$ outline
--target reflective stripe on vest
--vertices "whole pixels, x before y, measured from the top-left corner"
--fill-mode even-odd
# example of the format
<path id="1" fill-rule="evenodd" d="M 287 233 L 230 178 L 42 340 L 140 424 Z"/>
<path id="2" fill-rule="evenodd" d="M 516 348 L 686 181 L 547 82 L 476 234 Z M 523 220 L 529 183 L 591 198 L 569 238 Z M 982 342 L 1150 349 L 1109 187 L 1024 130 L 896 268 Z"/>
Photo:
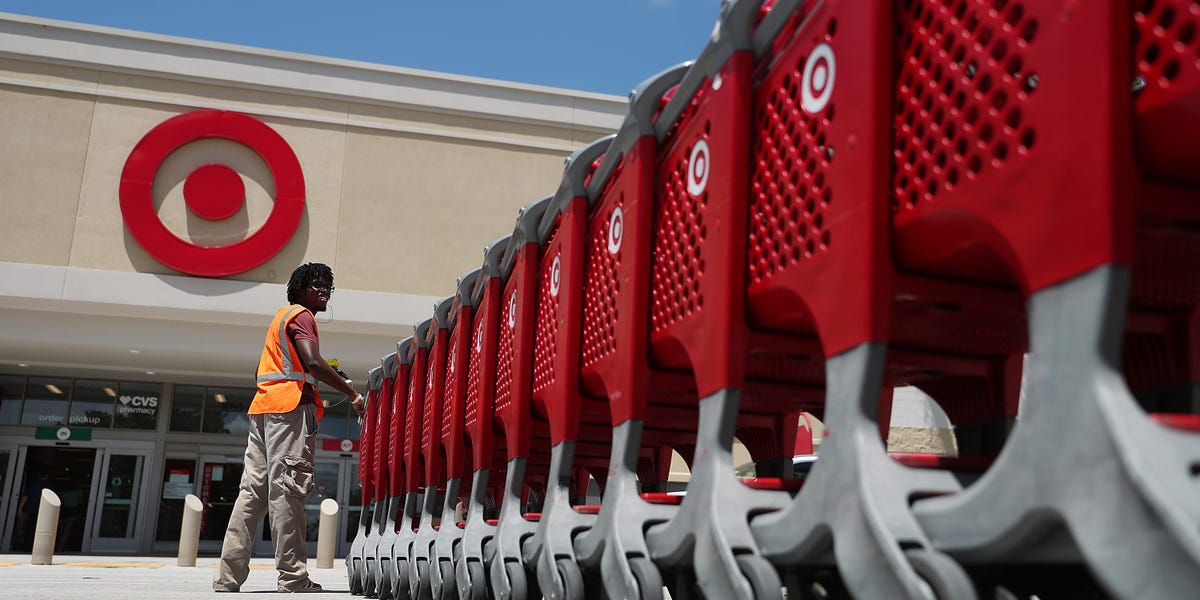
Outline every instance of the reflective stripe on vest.
<path id="1" fill-rule="evenodd" d="M 293 317 L 305 308 L 297 305 L 293 310 L 285 315 L 279 322 L 278 332 L 280 353 L 282 361 L 283 371 L 261 374 L 257 376 L 257 383 L 288 380 L 303 381 L 316 387 L 317 383 L 316 378 L 307 372 L 295 370 L 291 360 L 290 343 L 286 331 L 287 325 Z"/>

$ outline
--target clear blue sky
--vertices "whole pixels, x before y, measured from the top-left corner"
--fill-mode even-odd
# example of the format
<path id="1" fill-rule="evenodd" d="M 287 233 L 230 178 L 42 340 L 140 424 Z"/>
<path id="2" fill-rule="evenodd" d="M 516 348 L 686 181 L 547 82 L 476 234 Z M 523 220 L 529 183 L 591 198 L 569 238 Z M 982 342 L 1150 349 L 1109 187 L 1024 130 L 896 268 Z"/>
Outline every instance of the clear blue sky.
<path id="1" fill-rule="evenodd" d="M 705 44 L 716 20 L 719 0 L 530 0 L 522 1 L 288 0 L 0 0 L 0 11 L 112 27 L 413 68 L 604 93 L 623 95 L 644 79 L 676 63 L 694 58 Z"/>

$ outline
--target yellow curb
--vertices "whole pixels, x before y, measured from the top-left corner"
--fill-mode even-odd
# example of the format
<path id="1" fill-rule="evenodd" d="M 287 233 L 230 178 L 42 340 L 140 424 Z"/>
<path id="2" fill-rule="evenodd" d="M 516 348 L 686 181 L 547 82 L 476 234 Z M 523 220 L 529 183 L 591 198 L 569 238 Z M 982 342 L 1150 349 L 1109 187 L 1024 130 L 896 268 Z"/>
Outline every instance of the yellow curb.
<path id="1" fill-rule="evenodd" d="M 21 564 L 23 563 L 13 562 L 0 562 L 0 566 L 16 566 Z"/>
<path id="2" fill-rule="evenodd" d="M 164 565 L 153 563 L 66 563 L 62 566 L 77 567 L 92 567 L 115 568 L 143 567 L 146 568 L 160 568 Z"/>

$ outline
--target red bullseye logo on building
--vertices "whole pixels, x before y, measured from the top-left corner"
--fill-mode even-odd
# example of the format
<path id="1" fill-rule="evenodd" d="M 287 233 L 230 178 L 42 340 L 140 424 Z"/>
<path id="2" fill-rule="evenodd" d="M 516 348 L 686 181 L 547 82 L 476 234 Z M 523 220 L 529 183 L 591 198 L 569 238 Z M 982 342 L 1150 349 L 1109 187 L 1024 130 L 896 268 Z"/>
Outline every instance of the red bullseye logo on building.
<path id="1" fill-rule="evenodd" d="M 285 246 L 297 229 L 304 211 L 305 189 L 303 174 L 298 159 L 285 140 L 265 123 L 241 113 L 213 110 L 200 110 L 176 116 L 156 126 L 139 141 L 127 159 L 122 173 L 119 192 L 122 215 L 126 226 L 139 245 L 160 262 L 176 270 L 199 276 L 217 277 L 241 273 L 265 263 Z M 264 223 L 247 237 L 234 243 L 218 246 L 198 245 L 182 239 L 170 231 L 157 214 L 152 189 L 156 173 L 170 154 L 189 143 L 206 139 L 223 139 L 242 144 L 254 152 L 264 161 L 273 178 L 276 192 L 272 208 Z M 186 206 L 196 216 L 211 221 L 222 221 L 238 213 L 246 201 L 245 187 L 240 175 L 228 165 L 207 164 L 194 169 L 185 179 L 183 193 Z"/>

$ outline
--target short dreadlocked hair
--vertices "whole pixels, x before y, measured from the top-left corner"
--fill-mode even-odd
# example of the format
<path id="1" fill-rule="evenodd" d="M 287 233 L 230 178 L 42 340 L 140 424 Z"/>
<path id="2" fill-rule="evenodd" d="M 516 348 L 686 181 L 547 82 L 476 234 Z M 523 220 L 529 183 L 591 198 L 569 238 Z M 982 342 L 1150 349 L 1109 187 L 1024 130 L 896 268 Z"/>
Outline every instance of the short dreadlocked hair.
<path id="1" fill-rule="evenodd" d="M 321 263 L 307 263 L 296 268 L 293 272 L 287 286 L 287 298 L 290 303 L 295 304 L 303 292 L 314 280 L 322 277 L 327 278 L 330 284 L 333 285 L 333 274 L 330 267 Z"/>

